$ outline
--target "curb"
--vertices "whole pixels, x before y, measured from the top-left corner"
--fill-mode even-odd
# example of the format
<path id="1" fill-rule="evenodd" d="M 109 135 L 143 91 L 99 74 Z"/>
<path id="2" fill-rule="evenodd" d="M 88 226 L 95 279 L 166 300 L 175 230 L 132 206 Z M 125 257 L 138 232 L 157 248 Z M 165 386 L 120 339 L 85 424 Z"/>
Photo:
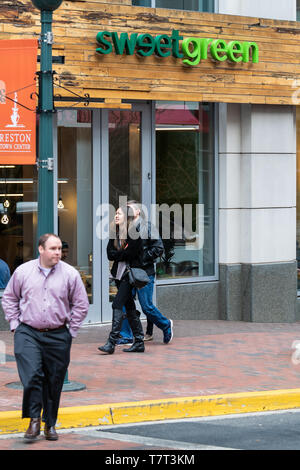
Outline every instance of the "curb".
<path id="1" fill-rule="evenodd" d="M 280 390 L 204 396 L 134 402 L 115 403 L 103 405 L 94 405 L 60 408 L 56 428 L 64 429 L 77 427 L 115 425 L 173 419 L 179 419 L 212 416 L 219 416 L 229 414 L 245 413 L 300 408 L 300 389 L 292 389 L 288 390 Z M 28 420 L 22 420 L 20 411 L 0 412 L 0 434 L 25 432 L 28 425 Z"/>

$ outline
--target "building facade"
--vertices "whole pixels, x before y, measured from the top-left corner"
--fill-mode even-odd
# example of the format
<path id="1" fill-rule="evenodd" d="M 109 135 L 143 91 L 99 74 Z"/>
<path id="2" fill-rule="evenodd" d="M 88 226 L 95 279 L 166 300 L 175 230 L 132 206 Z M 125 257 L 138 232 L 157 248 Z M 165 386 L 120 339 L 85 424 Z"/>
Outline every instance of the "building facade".
<path id="1" fill-rule="evenodd" d="M 300 47 L 296 0 L 287 0 L 283 7 L 281 0 L 147 0 L 79 1 L 64 1 L 53 15 L 53 56 L 55 108 L 54 125 L 54 229 L 68 246 L 66 261 L 77 267 L 86 286 L 90 301 L 87 323 L 109 322 L 115 286 L 109 276 L 109 264 L 106 257 L 107 231 L 113 212 L 122 198 L 139 200 L 150 215 L 156 209 L 156 220 L 163 237 L 165 252 L 157 264 L 156 303 L 167 316 L 174 319 L 226 320 L 264 322 L 292 322 L 298 320 L 297 283 L 298 234 L 297 189 L 297 136 L 299 132 L 298 95 L 300 68 L 298 54 Z M 33 258 L 35 253 L 37 220 L 37 167 L 28 165 L 0 165 L 0 212 L 8 214 L 9 222 L 0 224 L 0 256 L 9 266 L 11 272 L 21 263 Z M 39 37 L 40 17 L 30 0 L 8 1 L 0 14 L 0 39 L 17 39 Z M 4 199 L 9 199 L 11 207 L 5 212 Z"/>

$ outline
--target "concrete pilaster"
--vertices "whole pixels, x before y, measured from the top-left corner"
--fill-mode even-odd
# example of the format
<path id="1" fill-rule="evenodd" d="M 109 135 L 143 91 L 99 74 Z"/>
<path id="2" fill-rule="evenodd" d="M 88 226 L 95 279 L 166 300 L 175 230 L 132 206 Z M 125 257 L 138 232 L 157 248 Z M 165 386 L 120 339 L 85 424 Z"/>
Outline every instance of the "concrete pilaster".
<path id="1" fill-rule="evenodd" d="M 221 317 L 234 320 L 265 321 L 293 321 L 295 316 L 296 288 L 296 143 L 294 108 L 289 106 L 276 106 L 220 104 L 219 177 L 220 182 L 219 213 L 220 293 L 220 305 Z"/>

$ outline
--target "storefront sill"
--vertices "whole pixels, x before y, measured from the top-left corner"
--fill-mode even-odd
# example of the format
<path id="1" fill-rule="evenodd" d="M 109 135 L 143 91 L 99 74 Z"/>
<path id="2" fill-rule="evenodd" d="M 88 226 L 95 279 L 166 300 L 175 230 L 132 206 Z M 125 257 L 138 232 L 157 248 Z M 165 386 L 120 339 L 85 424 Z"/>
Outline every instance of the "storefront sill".
<path id="1" fill-rule="evenodd" d="M 175 284 L 179 285 L 194 284 L 200 285 L 206 283 L 212 282 L 216 282 L 220 281 L 218 277 L 209 277 L 207 278 L 190 278 L 182 279 L 184 278 L 176 279 L 172 278 L 164 280 L 160 280 L 156 279 L 156 285 L 159 286 L 171 286 Z"/>

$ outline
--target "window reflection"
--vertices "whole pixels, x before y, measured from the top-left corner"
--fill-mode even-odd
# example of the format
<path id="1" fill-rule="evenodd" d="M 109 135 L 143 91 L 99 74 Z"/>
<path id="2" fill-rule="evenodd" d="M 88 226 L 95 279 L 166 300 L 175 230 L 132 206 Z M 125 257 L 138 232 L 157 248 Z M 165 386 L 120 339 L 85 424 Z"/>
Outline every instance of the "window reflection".
<path id="1" fill-rule="evenodd" d="M 136 6 L 140 6 L 162 8 L 175 9 L 195 11 L 206 12 L 214 12 L 214 0 L 156 0 L 152 6 L 151 0 L 132 0 L 132 5 Z"/>
<path id="2" fill-rule="evenodd" d="M 11 274 L 19 265 L 36 257 L 36 238 L 37 216 L 37 170 L 36 166 L 30 165 L 0 165 L 0 259 L 4 261 L 8 266 Z"/>
<path id="3" fill-rule="evenodd" d="M 109 112 L 109 201 L 111 206 L 116 210 L 119 206 L 121 197 L 125 197 L 129 200 L 133 200 L 142 201 L 142 187 L 141 172 L 142 166 L 141 143 L 141 112 L 138 111 L 114 110 Z M 114 280 L 110 277 L 109 288 L 110 301 L 112 302 L 117 290 Z M 113 221 L 114 213 L 110 213 L 110 220 Z M 113 263 L 110 261 L 110 271 Z"/>
<path id="4" fill-rule="evenodd" d="M 156 109 L 156 184 L 157 220 L 165 250 L 164 254 L 157 266 L 157 272 L 158 278 L 202 277 L 214 275 L 214 142 L 213 105 L 187 102 L 179 103 L 158 102 Z"/>
<path id="5" fill-rule="evenodd" d="M 58 191 L 57 195 L 58 203 L 58 233 L 63 243 L 63 260 L 78 269 L 87 291 L 90 303 L 92 303 L 92 277 L 93 267 L 92 262 L 93 240 L 92 232 L 93 228 L 92 209 L 92 153 L 91 110 L 65 110 L 58 112 Z"/>
<path id="6" fill-rule="evenodd" d="M 119 204 L 119 198 L 125 195 L 128 199 L 141 200 L 141 137 L 140 133 L 141 125 L 141 112 L 123 111 L 115 110 L 109 112 L 109 201 L 111 205 L 117 209 Z"/>
<path id="7" fill-rule="evenodd" d="M 137 6 L 143 6 L 150 7 L 151 5 L 151 0 L 132 0 L 132 5 Z"/>
<path id="8" fill-rule="evenodd" d="M 296 108 L 296 121 L 297 143 L 297 203 L 296 207 L 297 217 L 297 229 L 296 246 L 297 268 L 297 282 L 298 296 L 300 293 L 300 108 L 298 105 Z"/>

